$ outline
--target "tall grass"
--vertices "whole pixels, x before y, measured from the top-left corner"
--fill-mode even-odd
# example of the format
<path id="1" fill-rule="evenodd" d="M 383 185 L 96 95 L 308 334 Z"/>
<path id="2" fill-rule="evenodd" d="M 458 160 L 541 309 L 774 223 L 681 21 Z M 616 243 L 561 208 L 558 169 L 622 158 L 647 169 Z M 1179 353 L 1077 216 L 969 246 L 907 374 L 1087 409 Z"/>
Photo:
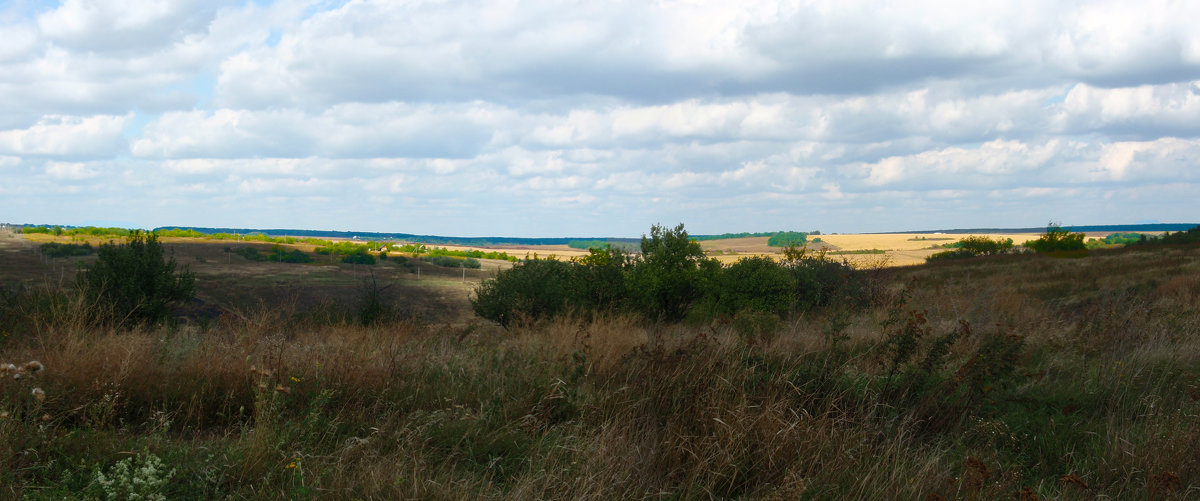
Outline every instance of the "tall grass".
<path id="1" fill-rule="evenodd" d="M 1072 261 L 1030 254 L 900 269 L 881 275 L 882 302 L 865 310 L 820 309 L 749 330 L 735 319 L 699 325 L 657 324 L 622 315 L 564 316 L 501 328 L 487 324 L 429 325 L 403 319 L 369 323 L 315 321 L 301 312 L 260 309 L 224 317 L 209 326 L 101 328 L 88 321 L 90 305 L 49 290 L 9 293 L 2 309 L 6 332 L 0 362 L 40 361 L 46 369 L 33 377 L 0 379 L 0 496 L 36 499 L 105 498 L 104 480 L 121 475 L 120 464 L 160 464 L 158 491 L 169 499 L 652 498 L 882 498 L 891 499 L 1096 498 L 1184 498 L 1200 496 L 1200 270 L 1200 249 L 1177 248 L 1095 253 Z"/>

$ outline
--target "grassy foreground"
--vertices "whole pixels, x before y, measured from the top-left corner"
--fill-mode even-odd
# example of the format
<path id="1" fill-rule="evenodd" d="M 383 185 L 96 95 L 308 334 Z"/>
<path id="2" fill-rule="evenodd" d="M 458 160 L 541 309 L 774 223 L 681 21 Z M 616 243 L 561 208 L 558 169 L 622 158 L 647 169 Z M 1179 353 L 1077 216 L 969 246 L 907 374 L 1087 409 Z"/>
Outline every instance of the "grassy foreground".
<path id="1" fill-rule="evenodd" d="M 561 319 L 504 330 L 482 323 L 456 326 L 398 322 L 368 327 L 314 323 L 291 311 L 265 310 L 195 327 L 113 330 L 88 327 L 88 304 L 69 302 L 34 308 L 38 298 L 8 296 L 5 313 L 31 327 L 28 334 L 0 333 L 0 363 L 13 363 L 0 380 L 0 497 L 35 499 L 124 499 L 135 493 L 172 499 L 637 498 L 903 499 L 1200 498 L 1200 249 L 1193 246 L 1097 252 L 1084 259 L 1006 256 L 891 270 L 877 278 L 890 293 L 866 311 L 832 309 L 787 320 L 752 315 L 700 325 L 649 325 L 631 318 Z"/>

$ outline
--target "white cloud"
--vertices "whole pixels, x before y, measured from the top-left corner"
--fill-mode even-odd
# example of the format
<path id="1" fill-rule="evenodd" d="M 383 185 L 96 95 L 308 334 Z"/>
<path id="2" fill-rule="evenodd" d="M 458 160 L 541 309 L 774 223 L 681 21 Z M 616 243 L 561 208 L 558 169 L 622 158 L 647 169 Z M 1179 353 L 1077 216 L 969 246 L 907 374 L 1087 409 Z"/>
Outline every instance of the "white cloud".
<path id="1" fill-rule="evenodd" d="M 1025 222 L 1070 216 L 1161 219 L 1195 209 L 1185 190 L 1196 187 L 1200 109 L 1200 33 L 1192 28 L 1200 6 L 1166 0 L 1074 2 L 1065 0 L 974 3 L 803 0 L 617 2 L 572 4 L 542 0 L 494 3 L 284 0 L 260 2 L 66 0 L 52 5 L 22 2 L 0 7 L 0 168 L 20 192 L 5 191 L 0 212 L 18 217 L 25 206 L 115 211 L 108 219 L 130 219 L 128 203 L 151 207 L 162 217 L 197 217 L 230 225 L 337 226 L 381 204 L 396 208 L 371 222 L 431 233 L 553 233 L 601 224 L 595 232 L 619 235 L 644 231 L 646 223 L 677 221 L 740 232 L 750 226 L 820 228 L 820 219 L 855 229 L 884 229 L 911 220 Z M 1100 200 L 1131 201 L 1126 212 L 1096 207 Z M 135 200 L 102 193 L 146 193 Z M 79 191 L 65 202 L 59 189 Z"/>
<path id="2" fill-rule="evenodd" d="M 218 3 L 205 0 L 181 1 L 143 0 L 98 1 L 93 0 L 65 0 L 56 9 L 40 14 L 37 18 L 38 28 L 47 38 L 60 45 L 94 51 L 166 45 L 207 26 L 215 14 Z"/>
<path id="3" fill-rule="evenodd" d="M 204 111 L 170 112 L 145 127 L 144 135 L 132 143 L 131 150 L 137 156 L 174 158 L 203 157 L 276 156 L 353 158 L 390 156 L 431 158 L 473 156 L 492 140 L 493 131 L 513 115 L 506 110 L 481 104 L 439 107 L 394 103 L 372 106 L 352 103 L 332 107 L 315 116 L 293 109 L 255 111 L 222 109 L 210 113 Z"/>
<path id="4" fill-rule="evenodd" d="M 195 84 L 214 78 L 221 60 L 245 47 L 264 43 L 272 33 L 302 16 L 309 2 L 281 1 L 263 8 L 250 1 L 237 6 L 232 2 L 139 0 L 133 2 L 68 0 L 54 8 L 0 28 L 5 43 L 0 52 L 0 125 L 48 114 L 124 114 L 136 108 L 155 113 L 164 109 L 187 109 L 208 99 L 213 90 Z"/>
<path id="5" fill-rule="evenodd" d="M 1147 142 L 1081 143 L 1055 139 L 1033 144 L 1016 141 L 992 141 L 975 148 L 953 147 L 910 155 L 893 157 L 860 166 L 857 175 L 866 190 L 886 188 L 916 189 L 1006 187 L 1026 186 L 1031 189 L 1099 183 L 1182 181 L 1200 180 L 1200 174 L 1187 166 L 1200 152 L 1200 141 L 1165 138 Z"/>
<path id="6" fill-rule="evenodd" d="M 94 178 L 100 175 L 99 170 L 85 163 L 79 162 L 50 162 L 45 165 L 45 171 L 48 176 L 54 179 L 69 181 L 80 181 Z"/>
<path id="7" fill-rule="evenodd" d="M 1194 135 L 1200 132 L 1200 79 L 1186 82 L 1118 88 L 1098 88 L 1083 84 L 1075 85 L 1066 96 L 1060 114 L 1057 118 L 1060 127 L 1066 131 L 1102 131 L 1120 134 L 1147 137 L 1166 133 Z"/>
<path id="8" fill-rule="evenodd" d="M 0 153 L 24 155 L 76 156 L 90 155 L 112 155 L 120 152 L 125 147 L 122 133 L 131 116 L 98 115 L 86 117 L 70 116 L 45 116 L 35 124 L 25 129 L 0 131 Z"/>

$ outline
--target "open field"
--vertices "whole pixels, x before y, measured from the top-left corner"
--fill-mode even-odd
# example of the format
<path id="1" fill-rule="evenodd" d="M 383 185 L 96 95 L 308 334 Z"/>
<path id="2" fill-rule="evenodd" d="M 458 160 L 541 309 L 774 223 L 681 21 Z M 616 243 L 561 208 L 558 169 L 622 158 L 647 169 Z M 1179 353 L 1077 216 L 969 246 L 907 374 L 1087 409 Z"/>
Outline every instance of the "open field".
<path id="1" fill-rule="evenodd" d="M 47 290 L 72 268 L 34 255 L 23 240 L 1 235 L 0 363 L 38 360 L 46 369 L 0 378 L 0 495 L 12 499 L 87 499 L 137 489 L 171 499 L 573 499 L 654 498 L 693 499 L 1191 499 L 1200 493 L 1200 246 L 1161 246 L 1099 251 L 1080 259 L 1009 255 L 882 270 L 870 275 L 880 295 L 863 308 L 833 306 L 776 319 L 749 317 L 667 325 L 620 315 L 557 319 L 502 328 L 471 318 L 459 270 L 422 269 L 421 282 L 392 263 L 374 266 L 376 278 L 396 285 L 398 304 L 427 304 L 445 316 L 399 318 L 367 326 L 314 316 L 312 310 L 329 301 L 351 301 L 365 271 L 348 265 L 235 262 L 220 245 L 173 243 L 176 259 L 194 267 L 206 304 L 220 306 L 217 316 L 169 326 L 120 328 L 88 323 L 89 305 Z M 916 350 L 901 359 L 901 345 Z"/>
<path id="2" fill-rule="evenodd" d="M 933 245 L 951 243 L 971 235 L 919 234 L 836 234 L 811 236 L 809 240 L 818 238 L 822 241 L 808 244 L 811 250 L 830 252 L 834 256 L 840 256 L 857 265 L 870 267 L 879 265 L 892 266 L 906 266 L 923 263 L 927 257 L 943 249 L 933 249 Z M 767 246 L 768 237 L 752 237 L 735 239 L 701 241 L 701 248 L 726 265 L 744 257 L 758 255 L 777 255 L 783 252 L 781 248 Z M 1016 245 L 1038 238 L 1038 234 L 994 234 L 980 233 L 979 235 L 997 239 L 1012 238 Z M 885 252 L 877 255 L 865 254 L 854 254 L 852 252 L 878 250 Z"/>
<path id="3" fill-rule="evenodd" d="M 482 280 L 494 276 L 497 270 L 512 267 L 510 262 L 481 259 L 482 269 L 457 269 L 445 268 L 416 260 L 409 260 L 412 268 L 403 266 L 395 259 L 382 261 L 374 266 L 343 264 L 328 256 L 314 256 L 316 262 L 301 264 L 250 261 L 232 252 L 225 252 L 225 248 L 254 247 L 265 253 L 273 244 L 175 238 L 165 238 L 161 241 L 178 263 L 197 275 L 197 299 L 194 304 L 185 308 L 187 315 L 214 318 L 223 313 L 250 311 L 260 307 L 277 308 L 287 307 L 305 309 L 348 306 L 371 279 L 389 286 L 387 293 L 404 315 L 414 316 L 427 321 L 461 323 L 470 320 L 470 312 L 462 307 L 471 290 Z M 0 264 L 0 284 L 24 283 L 27 287 L 74 284 L 77 267 L 94 260 L 94 256 L 50 259 L 41 257 L 36 246 L 46 242 L 102 244 L 108 240 L 91 237 L 58 237 L 42 234 L 20 235 L 0 230 L 0 253 L 6 257 Z M 282 247 L 312 252 L 314 246 L 303 244 L 289 244 Z"/>
<path id="4" fill-rule="evenodd" d="M 906 234 L 838 234 L 810 236 L 810 240 L 819 238 L 821 242 L 810 242 L 808 248 L 813 251 L 827 251 L 856 265 L 866 267 L 889 266 L 907 266 L 924 263 L 926 257 L 945 249 L 935 249 L 935 245 L 951 243 L 971 235 L 967 234 Z M 767 255 L 776 257 L 782 253 L 782 248 L 767 246 L 768 237 L 738 238 L 700 241 L 701 247 L 708 255 L 724 264 L 730 264 L 744 257 Z M 482 247 L 478 246 L 435 245 L 453 251 L 500 251 L 519 258 L 536 255 L 543 258 L 552 256 L 561 259 L 570 259 L 587 255 L 587 251 L 563 245 L 499 245 Z M 54 241 L 99 244 L 106 240 L 94 237 L 55 237 L 44 234 L 33 234 L 26 237 L 36 243 Z M 997 239 L 1011 238 L 1016 245 L 1038 238 L 1040 234 L 978 233 L 977 235 Z M 195 239 L 167 237 L 162 242 L 173 244 L 201 243 L 231 245 L 245 245 L 244 243 L 221 241 L 200 241 Z M 316 246 L 298 243 L 286 246 L 311 253 Z M 1103 238 L 1108 232 L 1086 234 L 1090 238 Z M 880 254 L 858 254 L 859 251 L 884 251 Z"/>

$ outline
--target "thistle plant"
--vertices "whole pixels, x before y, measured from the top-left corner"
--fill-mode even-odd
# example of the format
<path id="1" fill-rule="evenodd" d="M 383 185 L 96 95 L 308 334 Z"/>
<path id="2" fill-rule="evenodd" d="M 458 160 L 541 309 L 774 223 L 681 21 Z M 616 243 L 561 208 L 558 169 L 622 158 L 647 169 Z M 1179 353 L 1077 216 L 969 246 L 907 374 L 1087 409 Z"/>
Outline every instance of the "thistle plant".
<path id="1" fill-rule="evenodd" d="M 0 419 L 7 419 L 14 416 L 17 410 L 23 409 L 26 415 L 35 415 L 46 398 L 46 392 L 36 385 L 36 379 L 45 369 L 44 365 L 35 359 L 18 366 L 11 363 L 0 363 L 0 390 L 7 390 L 0 393 Z"/>

